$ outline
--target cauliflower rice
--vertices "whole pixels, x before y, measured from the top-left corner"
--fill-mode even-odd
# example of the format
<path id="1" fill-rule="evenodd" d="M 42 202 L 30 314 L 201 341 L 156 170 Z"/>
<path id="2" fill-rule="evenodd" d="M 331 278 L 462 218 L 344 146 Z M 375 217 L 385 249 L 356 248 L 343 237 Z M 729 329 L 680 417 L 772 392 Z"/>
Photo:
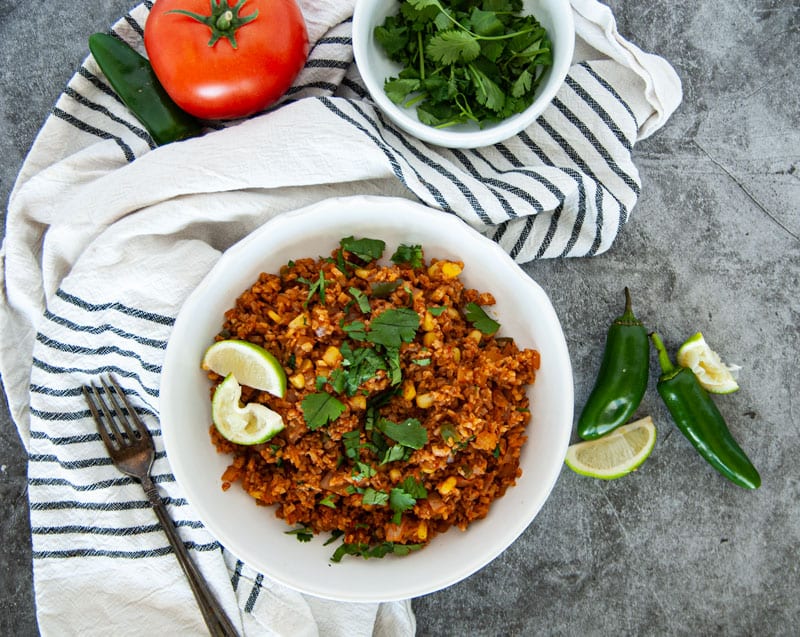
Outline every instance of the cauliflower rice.
<path id="1" fill-rule="evenodd" d="M 349 554 L 371 557 L 416 550 L 453 525 L 463 530 L 472 522 L 486 516 L 493 501 L 502 496 L 521 474 L 519 459 L 530 414 L 526 387 L 534 382 L 539 363 L 539 351 L 518 348 L 512 339 L 495 336 L 497 325 L 481 308 L 496 303 L 491 293 L 465 288 L 459 277 L 464 263 L 432 259 L 426 264 L 420 246 L 402 246 L 389 262 L 366 253 L 360 241 L 372 242 L 370 249 L 383 242 L 346 238 L 329 258 L 303 258 L 285 265 L 278 274 L 263 273 L 226 314 L 218 339 L 238 338 L 263 346 L 280 360 L 289 380 L 283 399 L 243 386 L 243 402 L 261 402 L 282 415 L 286 428 L 266 443 L 246 447 L 226 441 L 212 425 L 209 435 L 218 452 L 231 455 L 231 463 L 221 478 L 223 490 L 237 482 L 259 505 L 275 505 L 275 514 L 293 526 L 299 540 L 325 531 L 343 539 L 333 559 Z M 209 376 L 216 386 L 223 379 L 212 372 Z"/>

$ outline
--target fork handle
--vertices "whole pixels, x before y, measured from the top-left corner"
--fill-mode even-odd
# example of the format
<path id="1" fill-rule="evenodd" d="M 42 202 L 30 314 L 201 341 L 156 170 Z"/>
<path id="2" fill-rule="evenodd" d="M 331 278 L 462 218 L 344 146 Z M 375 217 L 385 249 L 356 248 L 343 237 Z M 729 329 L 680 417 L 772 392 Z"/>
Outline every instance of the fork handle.
<path id="1" fill-rule="evenodd" d="M 178 533 L 170 516 L 157 490 L 156 486 L 147 475 L 141 482 L 149 501 L 152 506 L 182 568 L 186 576 L 210 633 L 214 637 L 238 637 L 236 630 L 215 598 L 202 575 L 192 560 Z"/>

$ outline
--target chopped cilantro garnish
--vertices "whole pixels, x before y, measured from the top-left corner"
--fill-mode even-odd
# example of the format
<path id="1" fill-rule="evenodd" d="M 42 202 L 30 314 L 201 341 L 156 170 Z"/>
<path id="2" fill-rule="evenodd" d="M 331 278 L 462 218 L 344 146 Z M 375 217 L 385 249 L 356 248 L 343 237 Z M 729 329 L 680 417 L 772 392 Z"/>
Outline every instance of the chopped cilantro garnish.
<path id="1" fill-rule="evenodd" d="M 358 543 L 354 544 L 346 543 L 341 544 L 330 558 L 331 561 L 337 563 L 346 555 L 359 556 L 366 559 L 373 558 L 381 558 L 391 553 L 399 556 L 403 556 L 407 555 L 411 552 L 422 548 L 423 544 L 401 544 L 390 542 L 383 542 L 374 546 L 364 543 Z"/>
<path id="2" fill-rule="evenodd" d="M 423 262 L 423 254 L 421 245 L 411 245 L 401 244 L 391 257 L 391 261 L 399 265 L 403 264 L 407 264 L 412 268 L 418 268 L 422 266 Z"/>
<path id="3" fill-rule="evenodd" d="M 353 322 L 341 325 L 342 329 L 346 332 L 351 339 L 356 340 L 366 340 L 366 324 L 362 321 L 353 321 Z"/>
<path id="4" fill-rule="evenodd" d="M 368 297 L 359 289 L 354 287 L 350 287 L 348 291 L 355 300 L 361 312 L 365 314 L 369 314 L 371 310 Z"/>
<path id="5" fill-rule="evenodd" d="M 337 419 L 345 409 L 345 405 L 333 396 L 325 392 L 319 392 L 306 395 L 301 404 L 305 421 L 308 429 L 315 430 Z"/>
<path id="6" fill-rule="evenodd" d="M 371 321 L 370 329 L 367 335 L 367 340 L 372 343 L 381 345 L 387 348 L 399 348 L 402 343 L 412 341 L 419 326 L 419 317 L 416 312 L 408 308 L 400 308 L 398 309 L 389 309 L 383 312 Z"/>
<path id="7" fill-rule="evenodd" d="M 310 542 L 313 538 L 313 531 L 307 527 L 301 527 L 284 532 L 289 535 L 295 535 L 296 539 L 301 542 Z"/>
<path id="8" fill-rule="evenodd" d="M 355 460 L 359 457 L 360 441 L 360 431 L 357 429 L 344 433 L 342 436 L 343 443 L 345 448 L 345 454 L 350 460 Z"/>
<path id="9" fill-rule="evenodd" d="M 374 476 L 376 472 L 372 466 L 366 463 L 360 461 L 356 461 L 352 473 L 352 477 L 354 481 L 359 482 L 370 478 Z"/>
<path id="10" fill-rule="evenodd" d="M 406 460 L 411 449 L 408 448 L 400 444 L 396 444 L 386 449 L 380 462 L 381 465 L 400 460 Z"/>
<path id="11" fill-rule="evenodd" d="M 473 324 L 475 328 L 488 335 L 494 334 L 499 329 L 500 325 L 497 321 L 491 319 L 481 307 L 472 301 L 466 305 L 465 312 L 467 320 Z"/>
<path id="12" fill-rule="evenodd" d="M 427 366 L 431 364 L 431 359 L 429 358 L 423 358 L 421 359 L 416 359 L 412 361 L 415 364 L 421 366 Z"/>
<path id="13" fill-rule="evenodd" d="M 385 506 L 389 499 L 389 494 L 385 493 L 386 492 L 376 490 L 370 487 L 369 487 L 364 490 L 362 497 L 362 502 L 364 505 Z"/>
<path id="14" fill-rule="evenodd" d="M 427 308 L 427 310 L 432 316 L 437 317 L 439 316 L 446 311 L 447 308 L 444 306 L 434 306 L 436 307 L 431 307 Z"/>
<path id="15" fill-rule="evenodd" d="M 412 476 L 409 476 L 397 487 L 391 489 L 389 499 L 390 508 L 394 511 L 393 524 L 400 524 L 401 518 L 403 512 L 412 508 L 416 504 L 417 500 L 422 499 L 427 497 L 427 491 L 422 483 Z"/>
<path id="16" fill-rule="evenodd" d="M 336 508 L 336 505 L 333 494 L 329 494 L 320 500 L 319 504 L 330 508 Z"/>
<path id="17" fill-rule="evenodd" d="M 427 431 L 420 421 L 414 418 L 409 418 L 400 423 L 396 423 L 384 418 L 380 418 L 375 425 L 378 430 L 388 437 L 401 445 L 414 449 L 421 449 L 428 441 Z"/>
<path id="18" fill-rule="evenodd" d="M 382 255 L 386 245 L 384 241 L 375 239 L 364 238 L 356 239 L 352 236 L 341 239 L 340 244 L 341 248 L 346 251 L 367 262 L 379 259 Z"/>
<path id="19" fill-rule="evenodd" d="M 324 276 L 324 272 L 320 270 L 316 281 L 312 281 L 302 277 L 298 277 L 298 281 L 309 286 L 309 292 L 306 300 L 303 305 L 307 307 L 315 293 L 319 295 L 320 302 L 324 305 L 326 303 L 325 290 L 328 283 Z"/>
<path id="20" fill-rule="evenodd" d="M 377 282 L 371 284 L 371 296 L 375 298 L 385 298 L 389 296 L 403 284 L 403 279 L 397 279 L 393 281 Z"/>

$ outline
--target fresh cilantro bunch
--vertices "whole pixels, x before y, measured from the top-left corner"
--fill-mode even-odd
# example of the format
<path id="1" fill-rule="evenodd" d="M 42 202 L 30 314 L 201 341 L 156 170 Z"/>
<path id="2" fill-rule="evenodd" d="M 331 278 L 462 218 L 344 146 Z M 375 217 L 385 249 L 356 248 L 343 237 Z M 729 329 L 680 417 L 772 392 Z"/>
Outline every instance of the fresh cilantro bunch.
<path id="1" fill-rule="evenodd" d="M 375 37 L 390 59 L 403 65 L 400 75 L 385 80 L 384 91 L 394 103 L 410 107 L 415 105 L 420 122 L 438 128 L 442 128 L 473 121 L 480 125 L 505 119 L 526 109 L 532 102 L 543 73 L 552 63 L 551 43 L 545 30 L 534 17 L 519 15 L 523 0 L 402 0 L 399 13 L 389 17 L 374 30 Z"/>

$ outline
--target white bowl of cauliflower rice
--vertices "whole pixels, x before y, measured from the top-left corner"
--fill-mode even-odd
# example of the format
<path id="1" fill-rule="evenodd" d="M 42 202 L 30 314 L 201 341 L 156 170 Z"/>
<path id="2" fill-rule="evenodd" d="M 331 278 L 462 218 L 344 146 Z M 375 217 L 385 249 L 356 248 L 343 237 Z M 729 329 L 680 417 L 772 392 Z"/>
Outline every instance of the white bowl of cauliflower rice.
<path id="1" fill-rule="evenodd" d="M 160 391 L 161 424 L 168 458 L 177 480 L 203 523 L 225 548 L 267 576 L 298 591 L 323 598 L 356 602 L 387 601 L 422 596 L 456 583 L 488 564 L 520 536 L 542 508 L 563 466 L 573 417 L 573 388 L 569 356 L 560 324 L 546 293 L 497 246 L 456 217 L 404 199 L 362 196 L 326 201 L 276 217 L 228 250 L 187 300 L 176 321 L 166 354 Z M 272 381 L 262 387 L 239 366 L 235 373 L 208 363 L 212 344 L 217 359 L 237 363 L 239 355 L 264 361 Z"/>

